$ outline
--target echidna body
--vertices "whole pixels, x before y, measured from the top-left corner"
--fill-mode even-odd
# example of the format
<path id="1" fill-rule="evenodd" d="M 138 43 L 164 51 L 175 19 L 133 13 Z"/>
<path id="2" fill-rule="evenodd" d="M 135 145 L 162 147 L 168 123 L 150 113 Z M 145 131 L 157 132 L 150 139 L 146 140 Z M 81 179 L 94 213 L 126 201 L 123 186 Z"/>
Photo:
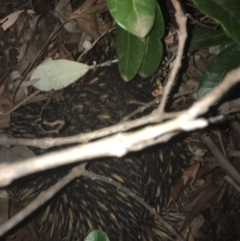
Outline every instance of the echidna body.
<path id="1" fill-rule="evenodd" d="M 42 208 L 34 219 L 34 223 L 41 234 L 50 237 L 54 237 L 58 240 L 82 240 L 91 230 L 98 229 L 105 231 L 111 240 L 163 240 L 170 237 L 167 231 L 162 228 L 160 222 L 146 211 L 146 209 L 135 200 L 113 186 L 102 182 L 80 177 L 71 183 Z M 148 82 L 142 82 L 134 81 L 126 83 L 122 80 L 116 66 L 102 68 L 88 74 L 83 80 L 63 90 L 63 95 L 60 100 L 56 99 L 49 104 L 44 112 L 43 119 L 48 121 L 65 120 L 66 124 L 60 133 L 51 136 L 67 136 L 99 129 L 116 123 L 139 106 L 135 104 L 128 104 L 129 101 L 141 102 L 145 103 L 152 99 Z M 191 161 L 192 157 L 188 150 L 185 141 L 177 143 L 158 145 L 136 153 L 131 153 L 121 158 L 104 158 L 93 160 L 88 164 L 87 169 L 98 174 L 110 177 L 128 188 L 142 198 L 160 213 L 164 210 L 173 184 Z M 41 104 L 30 104 L 20 109 L 12 115 L 12 127 L 7 131 L 15 136 L 27 137 L 32 136 L 46 136 L 33 123 L 40 112 Z M 46 189 L 67 173 L 66 168 L 59 168 L 43 174 L 21 186 L 13 189 L 24 207 L 37 196 L 39 192 Z"/>

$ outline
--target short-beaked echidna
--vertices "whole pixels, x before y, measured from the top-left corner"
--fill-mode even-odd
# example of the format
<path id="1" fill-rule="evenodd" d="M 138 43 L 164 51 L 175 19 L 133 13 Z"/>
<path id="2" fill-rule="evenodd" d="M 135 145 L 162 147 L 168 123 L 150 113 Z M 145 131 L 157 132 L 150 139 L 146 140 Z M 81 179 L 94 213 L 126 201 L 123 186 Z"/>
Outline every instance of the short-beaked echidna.
<path id="1" fill-rule="evenodd" d="M 162 229 L 161 224 L 156 218 L 149 214 L 147 210 L 132 198 L 108 184 L 84 178 L 78 178 L 61 191 L 35 215 L 34 223 L 41 235 L 53 236 L 60 240 L 82 240 L 91 230 L 100 229 L 106 232 L 111 240 L 163 240 L 168 237 L 167 231 Z M 60 99 L 53 99 L 44 111 L 43 119 L 48 121 L 65 120 L 65 127 L 58 133 L 51 136 L 67 136 L 99 129 L 119 122 L 125 116 L 137 108 L 138 104 L 131 104 L 127 102 L 145 103 L 152 99 L 150 82 L 136 80 L 126 83 L 120 77 L 117 66 L 102 67 L 90 73 L 82 80 L 64 89 Z M 87 169 L 93 172 L 110 177 L 128 188 L 141 197 L 161 214 L 165 207 L 173 184 L 191 161 L 192 156 L 187 147 L 187 142 L 181 138 L 181 142 L 173 142 L 152 147 L 136 153 L 131 153 L 121 158 L 102 158 L 89 162 Z M 34 136 L 39 137 L 46 136 L 33 124 L 43 105 L 39 104 L 29 104 L 21 108 L 11 115 L 12 121 L 8 133 L 18 137 L 25 137 Z M 38 195 L 41 190 L 45 190 L 67 173 L 66 168 L 60 168 L 40 175 L 23 185 L 12 189 L 21 202 L 21 206 L 25 206 Z"/>

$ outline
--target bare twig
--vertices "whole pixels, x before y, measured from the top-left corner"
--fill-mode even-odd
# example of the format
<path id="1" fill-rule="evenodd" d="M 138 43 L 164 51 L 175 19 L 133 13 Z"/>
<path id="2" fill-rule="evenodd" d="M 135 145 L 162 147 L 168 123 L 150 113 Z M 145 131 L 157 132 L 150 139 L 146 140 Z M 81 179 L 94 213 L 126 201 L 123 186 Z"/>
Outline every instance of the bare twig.
<path id="1" fill-rule="evenodd" d="M 191 108 L 192 109 L 190 114 L 194 116 L 197 116 L 206 113 L 209 109 L 211 105 L 221 98 L 224 93 L 229 90 L 230 86 L 234 86 L 240 79 L 240 67 L 237 68 L 229 72 L 228 72 L 221 83 L 216 87 L 207 95 L 206 94 L 205 98 L 201 100 L 203 101 L 199 101 L 195 103 L 194 104 Z"/>
<path id="2" fill-rule="evenodd" d="M 43 149 L 47 149 L 56 146 L 60 146 L 69 144 L 84 143 L 88 142 L 91 140 L 102 138 L 115 133 L 129 130 L 149 123 L 153 123 L 165 120 L 165 119 L 174 118 L 182 113 L 172 112 L 174 113 L 164 113 L 161 119 L 159 117 L 154 121 L 152 114 L 138 119 L 133 121 L 130 121 L 125 123 L 121 123 L 108 127 L 88 133 L 80 134 L 72 136 L 67 137 L 53 138 L 39 138 L 35 139 L 19 138 L 10 138 L 6 135 L 0 134 L 0 140 L 2 144 L 7 146 L 12 145 L 23 145 L 37 147 Z M 174 98 L 193 93 L 196 91 L 186 91 L 186 92 L 175 94 Z M 155 103 L 159 103 L 158 100 L 159 97 L 146 104 L 146 107 L 147 108 Z M 139 113 L 139 108 L 137 110 L 124 118 L 128 119 L 137 113 Z M 145 108 L 145 107 L 140 107 L 140 108 Z"/>
<path id="3" fill-rule="evenodd" d="M 25 103 L 29 101 L 29 100 L 41 92 L 38 90 L 37 90 L 34 92 L 29 96 L 25 98 L 20 102 L 16 105 L 10 110 L 7 112 L 2 116 L 0 116 L 0 120 L 5 117 L 12 113 L 14 111 L 19 108 Z"/>
<path id="4" fill-rule="evenodd" d="M 158 104 L 161 98 L 159 97 L 158 97 L 153 100 L 149 102 L 142 106 L 141 106 L 131 113 L 123 118 L 120 122 L 124 122 L 130 119 L 139 113 L 142 113 L 143 111 L 156 104 Z"/>
<path id="5" fill-rule="evenodd" d="M 175 61 L 172 69 L 170 73 L 169 78 L 165 87 L 161 102 L 159 106 L 157 111 L 160 116 L 164 111 L 164 110 L 168 96 L 174 83 L 177 74 L 179 69 L 181 66 L 181 62 L 184 50 L 185 44 L 185 43 L 187 36 L 186 21 L 187 19 L 183 12 L 180 4 L 178 0 L 172 0 L 172 3 L 176 11 L 175 15 L 179 28 L 179 38 L 178 49 Z"/>
<path id="6" fill-rule="evenodd" d="M 106 66 L 110 66 L 114 63 L 117 63 L 118 61 L 118 59 L 113 59 L 115 60 L 111 60 L 105 61 L 105 62 L 94 66 L 93 68 L 97 68 Z"/>
<path id="7" fill-rule="evenodd" d="M 11 218 L 0 226 L 0 236 L 1 236 L 10 230 L 27 217 L 49 200 L 59 191 L 69 183 L 77 177 L 79 176 L 79 170 L 77 170 L 73 168 L 73 170 L 63 178 L 54 185 L 45 191 L 42 191 L 34 201 L 33 201 Z M 82 169 L 85 167 L 85 164 L 80 165 Z"/>
<path id="8" fill-rule="evenodd" d="M 205 136 L 204 138 L 203 136 L 203 141 L 205 142 L 209 149 L 213 154 L 216 158 L 220 165 L 229 176 L 239 185 L 240 185 L 240 175 L 239 173 L 231 163 L 230 161 L 223 156 L 221 152 L 218 148 L 213 142 L 209 136 Z"/>
<path id="9" fill-rule="evenodd" d="M 208 25 L 201 22 L 196 19 L 193 18 L 190 14 L 186 14 L 187 17 L 194 23 L 200 26 L 211 29 L 216 30 L 218 26 L 214 26 L 214 27 Z"/>
<path id="10" fill-rule="evenodd" d="M 106 156 L 115 156 L 120 157 L 131 151 L 137 151 L 149 146 L 153 143 L 159 143 L 162 141 L 161 136 L 181 130 L 186 131 L 194 130 L 194 129 L 206 127 L 209 122 L 205 119 L 196 117 L 207 112 L 211 105 L 217 101 L 225 92 L 239 80 L 240 72 L 240 67 L 227 74 L 223 81 L 201 100 L 192 105 L 187 111 L 183 111 L 178 117 L 165 123 L 152 125 L 131 133 L 119 133 L 109 137 L 86 144 L 55 152 L 15 163 L 9 164 L 2 164 L 0 170 L 0 182 L 1 186 L 7 185 L 17 178 L 33 173 L 69 163 L 73 163 L 79 161 L 88 160 L 94 158 Z M 159 118 L 158 114 L 153 113 L 147 117 L 141 119 L 142 123 L 151 123 L 156 122 Z M 140 120 L 131 121 L 133 122 L 122 123 L 117 126 L 122 128 L 130 123 L 132 125 Z"/>
<path id="11" fill-rule="evenodd" d="M 17 214 L 1 225 L 0 230 L 0 236 L 1 236 L 18 224 L 49 200 L 55 195 L 64 187 L 76 178 L 82 176 L 88 177 L 93 180 L 98 180 L 109 184 L 115 186 L 119 190 L 123 191 L 126 194 L 131 197 L 138 202 L 143 206 L 154 216 L 160 221 L 164 228 L 166 228 L 169 232 L 177 237 L 181 241 L 185 241 L 170 224 L 163 218 L 158 214 L 156 210 L 147 203 L 140 197 L 134 193 L 130 190 L 111 178 L 100 175 L 90 172 L 85 169 L 86 163 L 77 166 L 72 169 L 72 171 L 55 184 L 46 190 L 41 192 L 36 199 L 27 206 L 17 213 Z"/>
<path id="12" fill-rule="evenodd" d="M 219 129 L 217 130 L 217 134 L 219 141 L 219 142 L 221 146 L 222 151 L 225 157 L 227 157 L 224 146 L 222 140 L 221 135 Z"/>
<path id="13" fill-rule="evenodd" d="M 231 185 L 240 193 L 240 185 L 239 185 L 228 175 L 227 175 L 224 177 L 227 182 Z"/>
<path id="14" fill-rule="evenodd" d="M 142 113 L 142 112 L 150 107 L 151 107 L 156 104 L 159 104 L 161 99 L 161 96 L 158 96 L 158 97 L 142 106 L 141 106 L 137 109 L 128 115 L 124 117 L 121 121 L 126 121 L 130 119 L 134 116 L 138 114 L 138 113 Z M 196 93 L 196 90 L 188 90 L 190 91 L 185 91 L 181 93 L 178 93 L 173 96 L 173 99 L 176 98 L 187 95 L 191 94 Z M 168 119 L 169 118 L 173 118 L 179 115 L 179 113 L 175 112 L 173 113 L 164 113 L 163 117 L 162 115 L 162 120 Z"/>
<path id="15" fill-rule="evenodd" d="M 232 150 L 232 149 L 228 151 L 228 154 L 231 156 L 236 157 L 240 157 L 240 151 Z"/>
<path id="16" fill-rule="evenodd" d="M 196 128 L 201 128 L 207 126 L 207 121 L 202 119 L 194 121 L 188 121 L 181 116 L 174 120 L 161 124 L 146 127 L 132 133 L 119 133 L 109 137 L 86 144 L 80 145 L 55 152 L 53 152 L 36 157 L 10 164 L 4 164 L 0 165 L 0 186 L 7 185 L 13 180 L 20 177 L 28 175 L 30 173 L 34 173 L 66 164 L 88 160 L 99 157 L 112 156 L 120 157 L 131 151 L 137 151 L 151 145 L 153 140 L 167 133 L 183 129 L 189 131 Z"/>
<path id="17" fill-rule="evenodd" d="M 240 110 L 240 98 L 234 100 L 232 100 L 222 104 L 219 108 L 218 111 L 221 113 L 226 114 L 233 113 L 237 111 L 238 113 Z"/>
<path id="18" fill-rule="evenodd" d="M 100 40 L 102 38 L 108 34 L 116 29 L 116 27 L 111 28 L 113 29 L 108 30 L 105 32 L 100 36 L 92 43 L 91 48 L 87 49 L 85 49 L 79 57 L 78 56 L 77 62 L 80 62 L 83 56 L 95 46 Z"/>
<path id="19" fill-rule="evenodd" d="M 185 239 L 168 223 L 164 218 L 159 215 L 155 209 L 146 202 L 145 202 L 143 198 L 140 197 L 134 193 L 129 189 L 125 187 L 116 181 L 112 180 L 111 178 L 99 175 L 85 170 L 81 175 L 92 179 L 93 180 L 99 180 L 103 182 L 105 182 L 116 187 L 117 189 L 122 191 L 126 194 L 131 197 L 143 206 L 154 216 L 160 221 L 163 226 L 163 228 L 165 228 L 172 234 L 180 241 L 185 241 Z"/>

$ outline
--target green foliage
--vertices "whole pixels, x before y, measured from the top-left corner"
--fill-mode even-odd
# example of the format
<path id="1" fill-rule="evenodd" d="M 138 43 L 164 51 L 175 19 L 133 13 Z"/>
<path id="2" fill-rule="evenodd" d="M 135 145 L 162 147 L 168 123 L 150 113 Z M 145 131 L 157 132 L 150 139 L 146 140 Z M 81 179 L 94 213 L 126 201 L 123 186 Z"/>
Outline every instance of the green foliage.
<path id="1" fill-rule="evenodd" d="M 196 5 L 200 11 L 201 11 L 208 16 L 213 19 L 217 22 L 220 23 L 226 33 L 234 40 L 240 44 L 240 19 L 239 15 L 240 7 L 240 1 L 238 0 L 193 0 L 193 1 Z"/>
<path id="2" fill-rule="evenodd" d="M 59 90 L 64 88 L 75 82 L 78 79 L 88 72 L 88 70 L 92 67 L 85 64 L 72 61 L 63 59 L 58 59 L 60 60 L 51 60 L 45 61 L 38 66 L 34 71 L 31 77 L 31 81 L 32 80 L 38 79 L 39 81 L 34 84 L 33 86 L 38 89 L 42 91 L 51 91 L 52 89 Z"/>
<path id="3" fill-rule="evenodd" d="M 142 63 L 142 65 L 139 71 L 140 75 L 145 78 L 150 76 L 154 74 L 158 67 L 163 53 L 163 49 L 161 41 L 161 39 L 164 33 L 164 21 L 162 16 L 161 11 L 159 6 L 157 6 L 156 11 L 156 17 L 154 25 L 152 29 L 148 35 L 145 40 L 145 50 L 144 57 Z"/>
<path id="4" fill-rule="evenodd" d="M 119 56 L 119 60 L 118 62 L 119 68 L 122 78 L 126 81 L 131 80 L 138 72 L 141 66 L 144 55 L 145 43 L 145 38 L 140 38 L 123 29 L 119 26 L 117 24 L 117 37 L 116 41 L 117 45 L 117 52 Z"/>
<path id="5" fill-rule="evenodd" d="M 225 44 L 229 42 L 232 42 L 232 39 L 221 29 L 214 30 L 212 29 L 200 27 L 197 28 L 192 31 L 192 36 L 193 36 L 191 40 L 189 52 L 191 52 L 198 49 L 211 47 L 214 46 Z"/>
<path id="6" fill-rule="evenodd" d="M 135 0 L 106 0 L 107 5 L 111 14 L 114 18 L 118 25 L 120 26 L 127 31 L 137 36 L 141 37 L 145 37 L 149 32 L 154 24 L 155 18 L 156 0 L 146 0 L 148 1 L 142 0 L 143 1 Z"/>
<path id="7" fill-rule="evenodd" d="M 232 70 L 240 65 L 240 45 L 239 45 L 234 42 L 233 42 L 222 46 L 220 49 L 213 62 L 212 62 L 204 73 L 199 84 L 198 91 L 198 98 L 200 99 L 204 96 L 210 91 L 217 85 L 221 82 L 224 77 L 225 77 L 226 73 Z"/>
<path id="8" fill-rule="evenodd" d="M 91 232 L 85 237 L 84 241 L 110 241 L 106 233 L 102 231 L 96 230 L 95 230 Z"/>
<path id="9" fill-rule="evenodd" d="M 226 73 L 235 68 L 240 66 L 240 59 L 239 55 L 240 47 L 240 18 L 239 14 L 240 8 L 240 0 L 221 0 L 217 1 L 213 0 L 193 0 L 193 1 L 199 9 L 201 11 L 221 25 L 223 29 L 213 30 L 198 28 L 193 31 L 193 37 L 190 46 L 190 51 L 201 48 L 211 47 L 212 46 L 221 45 L 220 49 L 214 60 L 204 73 L 199 84 L 198 91 L 198 98 L 200 99 L 209 92 L 217 85 L 221 82 L 224 77 L 225 77 Z M 231 41 L 230 42 L 230 38 L 237 42 L 235 43 Z"/>
<path id="10" fill-rule="evenodd" d="M 119 56 L 119 69 L 122 76 L 125 81 L 131 80 L 138 73 L 143 77 L 150 77 L 157 69 L 163 53 L 163 49 L 161 41 L 164 31 L 164 22 L 160 7 L 156 4 L 156 0 L 106 0 L 110 12 L 118 24 L 117 29 L 117 52 Z M 222 46 L 214 61 L 204 73 L 198 88 L 198 97 L 201 98 L 222 80 L 227 72 L 238 66 L 240 62 L 238 57 L 239 53 L 239 46 L 231 41 L 233 40 L 240 44 L 240 19 L 239 15 L 240 7 L 240 0 L 193 0 L 198 9 L 216 21 L 221 24 L 222 28 L 216 30 L 212 30 L 200 27 L 197 28 L 192 31 L 192 37 L 188 51 L 191 52 L 198 49 L 207 48 L 218 45 Z"/>
<path id="11" fill-rule="evenodd" d="M 156 13 L 156 17 L 154 21 L 154 25 L 146 37 L 142 38 L 138 36 L 132 34 L 119 26 L 117 26 L 117 52 L 119 56 L 119 68 L 122 78 L 126 81 L 131 80 L 138 73 L 143 77 L 148 77 L 152 75 L 157 69 L 159 65 L 160 61 L 162 57 L 162 44 L 160 39 L 163 35 L 164 31 L 164 22 L 161 11 L 159 6 L 157 4 Z"/>

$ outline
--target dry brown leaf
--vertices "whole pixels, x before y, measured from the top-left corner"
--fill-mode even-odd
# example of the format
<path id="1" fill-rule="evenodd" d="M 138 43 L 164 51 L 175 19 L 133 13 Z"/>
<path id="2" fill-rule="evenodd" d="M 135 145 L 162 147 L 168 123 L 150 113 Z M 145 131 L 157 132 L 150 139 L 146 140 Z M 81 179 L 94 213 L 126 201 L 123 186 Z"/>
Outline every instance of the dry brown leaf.
<path id="1" fill-rule="evenodd" d="M 187 184 L 191 179 L 191 184 L 193 184 L 195 181 L 197 177 L 200 167 L 200 163 L 198 162 L 194 162 L 184 173 L 180 179 L 178 181 L 173 188 L 172 193 L 171 191 L 170 197 L 168 202 L 168 206 L 173 203 L 175 203 L 178 197 L 182 190 Z"/>
<path id="2" fill-rule="evenodd" d="M 59 44 L 59 58 L 61 59 L 65 59 L 74 61 L 74 60 L 70 52 L 60 43 Z"/>
<path id="3" fill-rule="evenodd" d="M 195 162 L 185 171 L 183 176 L 187 177 L 187 181 L 190 180 L 191 180 L 191 184 L 192 184 L 196 181 L 198 174 L 198 173 L 200 169 L 200 162 Z M 184 185 L 188 184 L 186 183 L 188 182 L 184 182 Z"/>
<path id="4" fill-rule="evenodd" d="M 55 28 L 56 24 L 57 23 L 52 22 L 46 18 L 46 19 L 42 24 L 39 30 L 39 36 L 35 41 L 30 44 L 24 56 L 20 62 L 19 63 L 18 68 L 17 70 L 21 73 L 23 73 L 30 64 L 34 61 L 36 57 L 42 49 L 42 48 L 48 40 Z"/>
<path id="5" fill-rule="evenodd" d="M 196 89 L 199 83 L 197 80 L 193 79 L 189 79 L 189 81 L 188 79 L 184 85 L 184 87 L 188 90 Z"/>
<path id="6" fill-rule="evenodd" d="M 13 25 L 16 21 L 21 13 L 25 11 L 23 10 L 18 10 L 20 11 L 15 11 L 17 12 L 12 13 L 4 18 L 5 19 L 0 20 L 0 24 L 3 23 L 1 26 L 4 31 L 5 31 Z"/>
<path id="7" fill-rule="evenodd" d="M 193 235 L 189 227 L 187 226 L 186 225 L 185 229 L 180 232 L 183 237 L 188 241 L 194 241 L 195 240 Z M 180 239 L 175 239 L 175 241 L 177 241 Z"/>
<path id="8" fill-rule="evenodd" d="M 204 222 L 204 217 L 201 215 L 198 216 L 198 217 L 194 219 L 191 225 L 191 233 L 193 236 L 194 237 L 196 236 L 200 228 L 203 226 Z"/>
<path id="9" fill-rule="evenodd" d="M 23 100 L 27 95 L 27 93 L 24 88 L 19 88 L 15 94 L 16 88 L 14 88 L 14 89 L 8 96 L 13 102 L 13 99 L 15 103 L 17 103 Z"/>
<path id="10" fill-rule="evenodd" d="M 6 86 L 7 85 L 3 84 L 1 85 L 0 86 L 0 95 L 2 95 L 4 93 Z"/>
<path id="11" fill-rule="evenodd" d="M 32 40 L 33 36 L 33 32 L 30 26 L 30 24 L 32 21 L 34 12 L 32 11 L 21 11 L 21 12 L 18 16 L 18 17 L 14 23 L 11 27 L 10 30 L 17 38 L 16 42 L 17 42 L 22 45 L 24 43 L 28 43 Z"/>
<path id="12" fill-rule="evenodd" d="M 72 13 L 69 19 L 75 19 L 78 23 L 81 29 L 89 35 L 93 40 L 97 39 L 100 35 L 98 28 L 99 28 L 97 17 L 98 17 L 97 14 L 100 13 L 104 12 L 108 9 L 105 2 L 99 2 L 96 0 L 86 0 L 82 6 Z"/>
<path id="13" fill-rule="evenodd" d="M 114 26 L 114 23 L 110 22 L 112 21 L 106 22 L 104 21 L 102 15 L 99 13 L 96 14 L 96 19 L 98 26 L 98 31 L 101 35 L 110 29 Z"/>
<path id="14" fill-rule="evenodd" d="M 217 162 L 216 161 L 211 163 L 210 161 L 206 161 L 207 164 L 206 164 L 200 168 L 198 176 L 200 178 L 203 176 L 207 175 L 209 173 L 217 167 L 219 166 L 219 163 Z"/>
<path id="15" fill-rule="evenodd" d="M 198 216 L 202 210 L 208 206 L 208 205 L 213 204 L 219 201 L 222 197 L 226 190 L 227 184 L 225 183 L 222 184 L 224 185 L 218 185 L 220 186 L 216 187 L 212 185 L 208 187 L 205 191 L 206 192 L 202 192 L 198 198 L 198 200 L 193 207 L 187 216 L 182 226 L 181 231 L 185 230 L 192 222 Z"/>
<path id="16" fill-rule="evenodd" d="M 175 203 L 178 197 L 184 186 L 183 181 L 183 180 L 181 177 L 174 186 L 169 198 L 168 205 L 167 203 L 168 208 L 172 203 Z"/>
<path id="17" fill-rule="evenodd" d="M 78 24 L 75 20 L 67 21 L 72 13 L 72 8 L 71 1 L 69 0 L 60 0 L 57 4 L 55 8 L 53 14 L 62 22 L 60 23 L 64 23 L 64 24 L 63 28 L 69 33 L 81 33 L 82 31 Z"/>
<path id="18" fill-rule="evenodd" d="M 75 50 L 80 51 L 80 52 L 83 51 L 83 44 L 88 38 L 85 32 L 80 32 L 82 33 L 69 33 L 61 38 L 59 39 L 59 43 L 60 43 L 65 46 L 68 50 L 69 51 L 71 52 Z"/>
<path id="19" fill-rule="evenodd" d="M 72 12 L 72 8 L 71 1 L 69 0 L 60 0 L 57 4 L 54 10 L 54 12 L 60 19 L 61 21 L 62 19 L 62 23 L 65 22 Z"/>
<path id="20" fill-rule="evenodd" d="M 169 30 L 168 34 L 164 39 L 165 44 L 168 46 L 172 46 L 174 44 L 175 40 L 176 31 L 174 30 Z"/>
<path id="21" fill-rule="evenodd" d="M 4 96 L 0 96 L 0 106 L 4 108 L 3 109 L 0 113 L 0 114 L 4 114 L 13 107 L 13 102 L 8 97 Z"/>

